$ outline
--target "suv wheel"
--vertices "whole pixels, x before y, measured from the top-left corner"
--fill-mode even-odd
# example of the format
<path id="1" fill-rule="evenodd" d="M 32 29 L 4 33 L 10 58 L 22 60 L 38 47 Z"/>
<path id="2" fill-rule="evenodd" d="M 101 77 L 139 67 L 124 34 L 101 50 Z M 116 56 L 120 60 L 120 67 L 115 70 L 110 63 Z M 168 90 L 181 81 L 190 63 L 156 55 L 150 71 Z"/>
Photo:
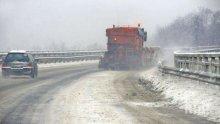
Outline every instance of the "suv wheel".
<path id="1" fill-rule="evenodd" d="M 6 72 L 2 72 L 2 77 L 4 78 L 8 78 L 9 76 L 10 75 Z"/>
<path id="2" fill-rule="evenodd" d="M 30 75 L 31 78 L 36 78 L 37 76 L 37 72 L 34 70 L 33 70 Z"/>

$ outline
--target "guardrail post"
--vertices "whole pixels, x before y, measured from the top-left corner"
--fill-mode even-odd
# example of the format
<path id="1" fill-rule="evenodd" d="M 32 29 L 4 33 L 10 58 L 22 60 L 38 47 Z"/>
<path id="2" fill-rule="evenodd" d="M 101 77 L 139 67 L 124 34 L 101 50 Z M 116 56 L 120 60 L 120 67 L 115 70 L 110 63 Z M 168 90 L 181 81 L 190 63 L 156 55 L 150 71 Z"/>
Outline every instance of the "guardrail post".
<path id="1" fill-rule="evenodd" d="M 210 65 L 211 71 L 211 73 L 217 73 L 217 66 L 215 65 L 216 59 L 215 57 L 211 57 Z"/>
<path id="2" fill-rule="evenodd" d="M 193 68 L 192 57 L 189 57 L 189 70 L 192 70 Z"/>
<path id="3" fill-rule="evenodd" d="M 198 64 L 197 59 L 198 61 L 197 57 L 193 57 L 193 66 L 192 70 L 198 71 Z"/>
<path id="4" fill-rule="evenodd" d="M 178 57 L 174 55 L 174 64 L 175 68 L 179 68 L 180 66 L 178 61 Z"/>
<path id="5" fill-rule="evenodd" d="M 202 71 L 202 57 L 199 57 L 198 60 L 198 71 Z"/>
<path id="6" fill-rule="evenodd" d="M 203 57 L 203 62 L 202 60 L 203 68 L 204 72 L 210 72 L 210 62 L 211 62 L 209 57 Z"/>
<path id="7" fill-rule="evenodd" d="M 218 57 L 216 62 L 217 66 L 217 73 L 220 74 L 220 57 Z"/>

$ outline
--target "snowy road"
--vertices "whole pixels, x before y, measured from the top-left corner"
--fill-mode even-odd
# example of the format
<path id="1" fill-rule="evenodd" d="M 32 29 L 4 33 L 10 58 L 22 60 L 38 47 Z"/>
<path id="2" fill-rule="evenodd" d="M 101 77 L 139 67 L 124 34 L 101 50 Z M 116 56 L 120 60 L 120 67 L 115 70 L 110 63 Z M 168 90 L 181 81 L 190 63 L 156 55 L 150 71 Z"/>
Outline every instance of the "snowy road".
<path id="1" fill-rule="evenodd" d="M 35 80 L 25 77 L 13 77 L 9 79 L 4 79 L 0 78 L 0 117 L 1 123 L 12 124 L 19 123 L 23 123 L 28 124 L 33 121 L 39 123 L 40 119 L 46 115 L 43 112 L 43 110 L 48 107 L 49 103 L 53 99 L 54 93 L 69 85 L 82 76 L 90 73 L 98 71 L 97 64 L 81 64 L 75 65 L 74 66 L 68 65 L 70 66 L 57 66 L 51 65 L 54 67 L 49 68 L 41 67 L 39 73 L 39 77 Z"/>
<path id="2" fill-rule="evenodd" d="M 123 71 L 102 71 L 97 69 L 97 62 L 93 62 L 89 63 L 85 62 L 79 64 L 75 63 L 69 64 L 63 64 L 40 65 L 39 77 L 35 80 L 23 77 L 15 77 L 8 79 L 4 79 L 0 78 L 0 117 L 1 123 L 12 124 L 22 123 L 26 124 L 35 123 L 63 124 L 82 123 L 130 123 L 169 124 L 206 124 L 213 123 L 203 118 L 190 114 L 186 114 L 177 108 L 171 106 L 160 92 L 154 92 L 147 88 L 144 88 L 138 83 L 137 72 Z"/>

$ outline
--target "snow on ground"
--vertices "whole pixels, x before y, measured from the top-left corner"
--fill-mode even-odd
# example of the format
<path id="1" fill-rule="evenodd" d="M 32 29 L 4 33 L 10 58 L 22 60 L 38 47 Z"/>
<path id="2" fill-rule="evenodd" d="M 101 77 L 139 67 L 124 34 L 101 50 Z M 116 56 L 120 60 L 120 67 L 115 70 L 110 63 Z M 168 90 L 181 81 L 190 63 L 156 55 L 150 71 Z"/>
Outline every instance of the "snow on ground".
<path id="1" fill-rule="evenodd" d="M 186 113 L 191 113 L 206 117 L 210 120 L 217 122 L 220 122 L 220 87 L 215 85 L 209 84 L 202 82 L 192 80 L 169 75 L 165 75 L 163 76 L 158 72 L 156 68 L 152 68 L 154 69 L 147 70 L 140 73 L 141 79 L 152 82 L 153 85 L 155 90 L 162 91 L 164 92 L 162 92 L 165 96 L 167 98 L 170 100 L 171 104 L 177 105 L 180 109 L 184 109 Z"/>
<path id="2" fill-rule="evenodd" d="M 43 64 L 42 62 L 42 64 L 38 64 L 38 66 L 41 70 L 43 67 L 43 69 L 47 68 L 58 67 L 73 66 L 87 65 L 90 64 L 97 64 L 99 60 L 88 60 L 86 61 L 82 61 L 68 62 L 54 63 Z"/>
<path id="3" fill-rule="evenodd" d="M 134 121 L 130 114 L 124 109 L 121 105 L 123 99 L 117 92 L 113 85 L 113 81 L 118 74 L 123 72 L 103 71 L 105 72 L 100 72 L 91 74 L 81 78 L 75 82 L 70 86 L 59 92 L 54 99 L 50 107 L 48 115 L 50 115 L 48 122 L 53 123 L 109 123 L 124 123 L 128 124 L 130 123 L 134 123 Z"/>

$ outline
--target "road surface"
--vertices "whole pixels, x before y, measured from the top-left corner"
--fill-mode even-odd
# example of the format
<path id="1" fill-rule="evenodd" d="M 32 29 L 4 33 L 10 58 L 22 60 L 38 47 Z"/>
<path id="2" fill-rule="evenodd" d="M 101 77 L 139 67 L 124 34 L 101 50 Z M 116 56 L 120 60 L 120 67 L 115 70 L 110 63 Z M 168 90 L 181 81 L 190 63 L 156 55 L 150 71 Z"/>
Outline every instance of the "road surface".
<path id="1" fill-rule="evenodd" d="M 34 118 L 41 118 L 41 116 L 46 116 L 42 112 L 47 106 L 53 98 L 53 94 L 63 88 L 66 87 L 82 76 L 90 73 L 98 71 L 97 65 L 84 65 L 86 66 L 68 67 L 47 69 L 39 71 L 39 75 L 37 79 L 31 79 L 27 77 L 13 77 L 9 79 L 4 79 L 0 78 L 0 117 L 1 123 L 13 124 L 18 123 L 24 123 L 28 124 Z"/>
<path id="2" fill-rule="evenodd" d="M 182 111 L 174 107 L 166 106 L 166 101 L 160 93 L 153 92 L 148 89 L 143 89 L 138 83 L 138 79 L 134 76 L 136 72 L 116 71 L 103 71 L 98 69 L 96 64 L 85 65 L 78 66 L 68 66 L 40 69 L 38 79 L 32 79 L 25 77 L 13 77 L 9 79 L 4 79 L 0 78 L 0 119 L 2 124 L 15 124 L 20 123 L 24 124 L 37 123 L 84 123 L 129 123 L 170 124 L 204 124 L 213 123 L 203 118 L 196 116 L 197 115 L 186 114 Z"/>

